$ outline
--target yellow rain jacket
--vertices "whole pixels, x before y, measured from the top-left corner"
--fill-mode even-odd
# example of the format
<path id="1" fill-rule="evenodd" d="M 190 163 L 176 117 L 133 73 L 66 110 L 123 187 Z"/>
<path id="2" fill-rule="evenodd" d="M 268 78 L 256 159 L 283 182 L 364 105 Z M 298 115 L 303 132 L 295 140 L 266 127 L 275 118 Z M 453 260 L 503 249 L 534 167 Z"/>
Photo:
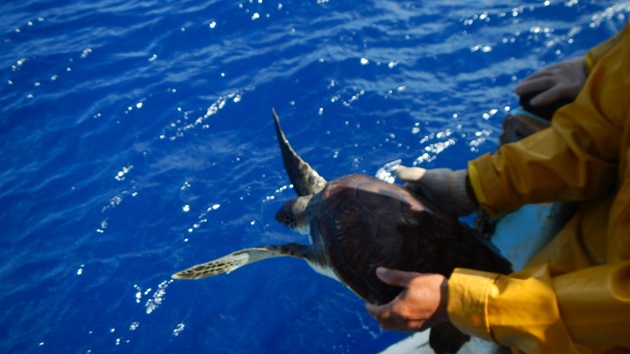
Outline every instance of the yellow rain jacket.
<path id="1" fill-rule="evenodd" d="M 563 107 L 554 116 L 550 127 L 518 142 L 502 146 L 496 154 L 486 154 L 468 163 L 469 177 L 478 202 L 492 215 L 511 211 L 525 204 L 553 201 L 578 201 L 578 211 L 552 241 L 521 270 L 507 276 L 458 268 L 449 279 L 448 313 L 452 322 L 463 332 L 510 346 L 517 353 L 630 353 L 630 24 L 617 36 L 590 50 L 586 56 L 589 73 L 586 83 L 574 102 Z"/>

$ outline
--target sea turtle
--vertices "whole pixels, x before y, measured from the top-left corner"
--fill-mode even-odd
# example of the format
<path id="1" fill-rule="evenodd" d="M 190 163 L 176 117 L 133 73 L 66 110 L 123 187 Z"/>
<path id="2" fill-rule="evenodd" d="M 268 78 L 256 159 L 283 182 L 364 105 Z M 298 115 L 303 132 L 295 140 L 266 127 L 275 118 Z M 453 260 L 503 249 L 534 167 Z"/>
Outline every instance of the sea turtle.
<path id="1" fill-rule="evenodd" d="M 346 175 L 330 182 L 322 177 L 292 149 L 281 128 L 278 116 L 273 110 L 273 117 L 285 168 L 298 196 L 285 204 L 276 215 L 276 220 L 290 228 L 310 236 L 310 245 L 304 245 L 295 243 L 244 249 L 212 261 L 194 266 L 173 275 L 174 279 L 198 279 L 223 273 L 228 273 L 243 266 L 272 257 L 289 256 L 304 259 L 318 272 L 340 281 L 362 298 L 370 303 L 383 304 L 392 300 L 402 289 L 380 282 L 375 273 L 376 267 L 383 266 L 394 269 L 427 273 L 440 273 L 448 277 L 456 266 L 505 273 L 510 272 L 510 264 L 475 235 L 472 229 L 452 216 L 442 212 L 421 196 L 413 195 L 401 185 L 387 183 L 370 176 L 359 174 Z M 431 344 L 437 352 L 447 352 L 460 347 L 467 338 L 448 323 L 440 331 L 436 325 L 431 333 Z"/>

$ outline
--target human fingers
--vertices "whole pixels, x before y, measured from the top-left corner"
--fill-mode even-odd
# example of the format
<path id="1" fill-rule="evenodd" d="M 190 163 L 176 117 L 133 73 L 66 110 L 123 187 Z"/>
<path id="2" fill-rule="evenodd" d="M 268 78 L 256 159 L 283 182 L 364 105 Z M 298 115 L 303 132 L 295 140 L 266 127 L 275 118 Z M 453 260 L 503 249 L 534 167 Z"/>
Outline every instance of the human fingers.
<path id="1" fill-rule="evenodd" d="M 522 96 L 529 94 L 545 91 L 553 87 L 556 83 L 552 76 L 548 75 L 538 77 L 534 78 L 527 78 L 523 80 L 516 86 L 514 90 L 517 95 Z"/>
<path id="2" fill-rule="evenodd" d="M 402 165 L 397 167 L 395 171 L 396 176 L 402 180 L 406 182 L 415 182 L 421 179 L 425 174 L 427 170 L 423 168 L 417 167 L 407 167 Z"/>
<path id="3" fill-rule="evenodd" d="M 392 306 L 392 302 L 381 305 L 366 303 L 366 309 L 369 314 L 379 322 L 386 321 L 391 321 L 393 316 L 391 308 Z"/>
<path id="4" fill-rule="evenodd" d="M 407 308 L 400 297 L 400 296 L 386 304 L 378 305 L 366 303 L 366 310 L 374 319 L 378 321 L 380 326 L 384 329 L 400 330 L 407 329 L 410 327 L 421 327 L 426 321 L 426 319 L 419 319 L 411 317 Z"/>
<path id="5" fill-rule="evenodd" d="M 429 197 L 428 194 L 431 194 L 426 188 L 425 182 L 427 178 L 427 170 L 423 168 L 417 167 L 407 167 L 401 165 L 396 168 L 395 173 L 398 178 L 405 182 L 404 187 L 413 193 L 423 197 Z"/>
<path id="6" fill-rule="evenodd" d="M 556 74 L 559 70 L 563 70 L 563 68 L 567 66 L 572 61 L 566 61 L 568 62 L 564 62 L 556 63 L 551 65 L 540 69 L 524 78 L 522 81 L 532 80 L 546 76 L 552 76 Z"/>
<path id="7" fill-rule="evenodd" d="M 393 286 L 404 287 L 408 287 L 410 281 L 419 275 L 419 273 L 412 272 L 408 272 L 397 270 L 389 269 L 382 267 L 377 267 L 376 274 L 379 279 L 385 283 Z"/>
<path id="8" fill-rule="evenodd" d="M 366 303 L 366 311 L 378 322 L 380 327 L 386 330 L 394 330 L 408 333 L 420 331 L 426 329 L 430 316 L 420 316 L 412 311 L 410 312 L 409 304 L 405 303 L 404 296 L 399 296 L 389 303 L 382 305 L 377 305 Z"/>
<path id="9" fill-rule="evenodd" d="M 563 99 L 572 97 L 569 90 L 559 86 L 556 86 L 533 97 L 529 102 L 531 106 L 538 107 L 543 107 L 547 105 L 550 105 Z"/>

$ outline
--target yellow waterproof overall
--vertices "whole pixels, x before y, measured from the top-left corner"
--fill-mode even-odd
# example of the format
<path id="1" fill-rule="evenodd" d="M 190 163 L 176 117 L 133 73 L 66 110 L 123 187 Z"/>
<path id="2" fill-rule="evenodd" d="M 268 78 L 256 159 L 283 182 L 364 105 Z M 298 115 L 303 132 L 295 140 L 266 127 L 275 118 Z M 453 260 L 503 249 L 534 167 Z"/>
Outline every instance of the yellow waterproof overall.
<path id="1" fill-rule="evenodd" d="M 463 332 L 510 346 L 517 353 L 630 353 L 630 24 L 618 35 L 589 51 L 586 57 L 589 73 L 587 81 L 575 101 L 556 111 L 550 127 L 520 141 L 502 146 L 496 154 L 486 154 L 468 163 L 469 177 L 479 204 L 492 215 L 510 212 L 525 204 L 555 201 L 578 201 L 578 211 L 551 242 L 521 270 L 507 276 L 458 268 L 449 279 L 448 313 L 452 322 Z"/>

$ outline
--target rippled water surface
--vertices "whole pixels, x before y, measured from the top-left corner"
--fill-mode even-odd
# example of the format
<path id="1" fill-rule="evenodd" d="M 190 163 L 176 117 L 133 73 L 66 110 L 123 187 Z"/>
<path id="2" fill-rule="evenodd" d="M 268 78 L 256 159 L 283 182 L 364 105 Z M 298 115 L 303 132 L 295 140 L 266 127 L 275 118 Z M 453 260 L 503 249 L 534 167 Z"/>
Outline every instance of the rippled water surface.
<path id="1" fill-rule="evenodd" d="M 363 302 L 336 282 L 316 274 L 300 259 L 276 259 L 253 265 L 228 275 L 194 282 L 170 281 L 173 271 L 246 247 L 307 240 L 276 223 L 272 217 L 281 204 L 294 195 L 282 167 L 270 115 L 274 106 L 294 147 L 327 179 L 356 171 L 389 179 L 392 167 L 400 163 L 433 167 L 464 168 L 466 161 L 496 148 L 503 115 L 518 103 L 512 91 L 517 81 L 544 65 L 577 56 L 622 28 L 630 11 L 627 4 L 608 1 L 448 1 L 207 1 L 25 0 L 0 3 L 0 224 L 2 235 L 0 246 L 0 351 L 10 353 L 107 353 L 114 352 L 191 353 L 376 353 L 405 336 L 382 331 L 365 312 Z"/>

